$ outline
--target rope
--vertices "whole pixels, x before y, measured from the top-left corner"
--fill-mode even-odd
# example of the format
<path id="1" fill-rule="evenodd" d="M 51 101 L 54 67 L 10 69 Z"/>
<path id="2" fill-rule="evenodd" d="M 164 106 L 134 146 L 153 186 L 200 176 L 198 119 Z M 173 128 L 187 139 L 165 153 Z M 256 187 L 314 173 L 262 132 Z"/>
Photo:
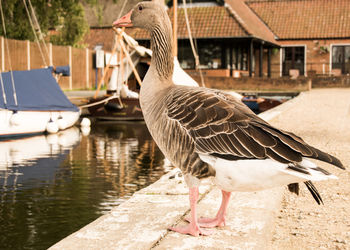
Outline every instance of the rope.
<path id="1" fill-rule="evenodd" d="M 23 0 L 24 5 L 28 16 L 29 22 L 30 20 L 31 27 L 35 37 L 35 40 L 38 46 L 42 59 L 44 63 L 45 67 L 47 67 L 47 63 L 42 50 L 39 39 L 38 38 L 36 32 L 34 28 L 34 25 L 29 11 L 28 8 L 26 1 L 27 0 Z"/>
<path id="2" fill-rule="evenodd" d="M 187 12 L 186 0 L 183 0 L 184 10 L 186 24 L 188 32 L 190 43 L 195 60 L 196 69 L 198 69 L 200 74 L 201 82 L 201 83 L 203 87 L 205 86 L 203 77 L 202 72 L 199 66 L 200 65 L 199 61 L 199 57 L 196 51 L 193 41 L 193 37 L 192 37 L 190 25 L 188 17 Z"/>
<path id="3" fill-rule="evenodd" d="M 3 78 L 2 77 L 2 73 L 0 70 L 0 77 L 2 92 L 2 94 L 5 106 L 7 105 L 7 101 L 5 92 L 4 87 Z"/>
<path id="4" fill-rule="evenodd" d="M 109 102 L 107 101 L 114 99 L 118 99 L 116 98 L 120 99 L 120 97 L 118 96 L 111 96 L 107 98 L 100 101 L 84 105 L 78 107 L 81 109 L 86 108 L 93 106 L 98 105 L 102 103 Z"/>
<path id="5" fill-rule="evenodd" d="M 44 46 L 44 47 L 46 54 L 47 58 L 49 58 L 49 52 L 46 44 L 43 38 L 43 34 L 42 33 L 41 28 L 37 19 L 34 9 L 32 5 L 31 0 L 28 0 L 28 1 L 32 14 L 31 16 L 33 17 L 35 24 L 37 27 L 39 31 L 39 36 L 40 40 Z"/>
<path id="6" fill-rule="evenodd" d="M 121 15 L 123 12 L 125 8 L 127 1 L 128 0 L 124 0 L 123 6 L 122 7 L 119 13 L 118 18 L 118 20 L 121 16 Z"/>
<path id="7" fill-rule="evenodd" d="M 126 63 L 126 72 L 127 76 L 129 75 L 129 65 L 130 64 Z M 125 84 L 128 86 L 128 78 L 130 77 L 127 77 L 126 78 Z M 130 45 L 126 44 L 126 50 L 129 51 L 129 46 Z M 123 62 L 124 64 L 124 60 L 123 58 Z"/>
<path id="8" fill-rule="evenodd" d="M 10 55 L 8 42 L 6 28 L 4 18 L 3 10 L 2 5 L 2 1 L 0 0 L 0 8 L 2 23 L 5 39 L 6 46 L 6 50 L 9 63 L 10 69 L 11 79 L 13 91 L 13 96 L 15 103 L 16 106 L 18 106 L 17 99 L 16 91 L 15 86 L 14 79 L 13 75 L 12 66 Z"/>

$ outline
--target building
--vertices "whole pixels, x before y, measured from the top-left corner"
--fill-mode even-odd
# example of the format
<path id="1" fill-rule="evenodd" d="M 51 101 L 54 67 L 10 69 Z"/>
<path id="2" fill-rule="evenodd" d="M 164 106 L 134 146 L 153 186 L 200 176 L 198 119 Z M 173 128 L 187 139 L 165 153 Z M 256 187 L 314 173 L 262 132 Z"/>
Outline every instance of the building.
<path id="1" fill-rule="evenodd" d="M 269 28 L 275 35 L 281 49 L 274 61 L 280 65 L 280 76 L 288 76 L 291 69 L 297 69 L 300 75 L 308 76 L 321 75 L 345 75 L 350 73 L 350 3 L 346 0 L 245 0 L 245 3 Z"/>
<path id="2" fill-rule="evenodd" d="M 200 61 L 200 67 L 206 76 L 219 76 L 234 77 L 238 76 L 267 77 L 333 75 L 345 75 L 350 73 L 350 5 L 347 0 L 220 0 L 214 1 L 204 0 L 187 1 L 187 10 L 191 33 L 194 38 Z M 195 74 L 195 62 L 190 46 L 182 1 L 179 1 L 178 10 L 178 56 L 181 66 L 189 72 Z M 112 47 L 113 39 L 113 31 L 109 28 L 91 27 L 90 40 L 85 41 L 89 44 L 95 39 L 94 43 L 104 44 L 106 51 Z M 133 28 L 126 31 L 142 44 L 149 46 L 149 36 L 145 31 Z M 171 19 L 173 18 L 173 8 L 170 0 L 168 12 Z M 104 41 L 95 41 L 100 39 Z"/>

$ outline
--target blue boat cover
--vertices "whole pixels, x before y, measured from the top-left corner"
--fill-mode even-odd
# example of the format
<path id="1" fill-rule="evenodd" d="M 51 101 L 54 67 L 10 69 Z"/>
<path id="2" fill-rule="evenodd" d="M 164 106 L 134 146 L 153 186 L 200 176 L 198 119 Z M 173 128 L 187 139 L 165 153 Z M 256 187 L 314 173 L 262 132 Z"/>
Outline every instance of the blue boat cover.
<path id="1" fill-rule="evenodd" d="M 55 69 L 55 73 L 58 74 L 62 74 L 64 76 L 70 76 L 70 66 L 68 65 L 66 66 L 57 66 Z"/>
<path id="2" fill-rule="evenodd" d="M 1 73 L 0 84 L 0 108 L 3 109 L 29 111 L 77 111 L 79 110 L 75 105 L 70 102 L 59 86 L 52 74 L 52 69 L 49 68 L 37 69 L 26 71 L 12 71 L 16 95 L 17 97 L 17 106 L 14 97 L 14 90 L 11 77 L 11 72 L 7 72 Z"/>

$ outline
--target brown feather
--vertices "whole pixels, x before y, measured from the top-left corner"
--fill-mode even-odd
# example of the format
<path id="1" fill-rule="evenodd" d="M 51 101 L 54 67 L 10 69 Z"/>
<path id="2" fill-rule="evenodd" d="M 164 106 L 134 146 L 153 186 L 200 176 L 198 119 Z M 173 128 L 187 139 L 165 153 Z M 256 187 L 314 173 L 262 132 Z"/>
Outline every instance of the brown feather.
<path id="1" fill-rule="evenodd" d="M 239 129 L 233 134 L 242 145 L 245 148 L 253 155 L 257 158 L 265 158 L 266 154 L 266 149 L 257 143 L 250 137 Z"/>
<path id="2" fill-rule="evenodd" d="M 272 136 L 266 133 L 265 134 L 263 130 L 258 127 L 256 127 L 250 126 L 243 130 L 249 135 L 257 142 L 261 145 L 265 147 L 272 147 L 276 145 L 277 144 L 277 140 Z"/>
<path id="3" fill-rule="evenodd" d="M 253 155 L 244 147 L 243 146 L 237 139 L 233 134 L 227 135 L 229 134 L 226 134 L 227 140 L 225 141 L 229 144 L 231 144 L 231 151 L 233 148 L 239 152 L 239 155 L 237 156 L 240 156 L 248 158 L 253 158 Z"/>
<path id="4" fill-rule="evenodd" d="M 302 157 L 301 154 L 295 151 L 289 147 L 285 144 L 280 142 L 276 146 L 272 147 L 271 148 L 272 151 L 280 156 L 285 159 L 291 162 L 300 162 L 302 161 Z"/>
<path id="5" fill-rule="evenodd" d="M 167 115 L 178 123 L 190 138 L 197 152 L 208 154 L 214 154 L 220 157 L 236 159 L 250 159 L 254 158 L 261 159 L 270 158 L 282 163 L 297 163 L 302 161 L 302 157 L 308 157 L 318 159 L 342 167 L 339 160 L 327 154 L 308 145 L 299 137 L 292 133 L 276 129 L 257 116 L 242 103 L 233 97 L 225 93 L 203 88 L 178 87 L 172 89 L 166 102 L 168 104 Z"/>
<path id="6" fill-rule="evenodd" d="M 266 151 L 266 155 L 270 158 L 279 162 L 286 164 L 290 163 L 290 161 L 284 158 L 277 154 L 269 148 Z"/>

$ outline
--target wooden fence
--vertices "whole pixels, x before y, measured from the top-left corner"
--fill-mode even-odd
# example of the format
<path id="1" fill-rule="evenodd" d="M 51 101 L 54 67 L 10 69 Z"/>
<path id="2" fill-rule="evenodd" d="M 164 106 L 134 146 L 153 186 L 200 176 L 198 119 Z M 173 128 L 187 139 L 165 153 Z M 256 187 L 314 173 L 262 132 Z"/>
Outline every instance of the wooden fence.
<path id="1" fill-rule="evenodd" d="M 80 49 L 69 46 L 57 46 L 50 43 L 46 43 L 48 54 L 42 45 L 43 54 L 46 62 L 46 65 L 42 57 L 37 43 L 28 41 L 22 41 L 10 39 L 5 39 L 4 37 L 0 37 L 0 68 L 2 72 L 9 71 L 12 67 L 12 70 L 27 70 L 41 68 L 45 67 L 47 65 L 60 66 L 70 65 L 71 75 L 68 77 L 61 77 L 59 80 L 59 84 L 62 89 L 88 89 L 95 86 L 96 76 L 96 70 L 93 65 L 94 51 L 87 49 Z M 7 51 L 6 43 L 8 44 L 9 54 Z"/>

